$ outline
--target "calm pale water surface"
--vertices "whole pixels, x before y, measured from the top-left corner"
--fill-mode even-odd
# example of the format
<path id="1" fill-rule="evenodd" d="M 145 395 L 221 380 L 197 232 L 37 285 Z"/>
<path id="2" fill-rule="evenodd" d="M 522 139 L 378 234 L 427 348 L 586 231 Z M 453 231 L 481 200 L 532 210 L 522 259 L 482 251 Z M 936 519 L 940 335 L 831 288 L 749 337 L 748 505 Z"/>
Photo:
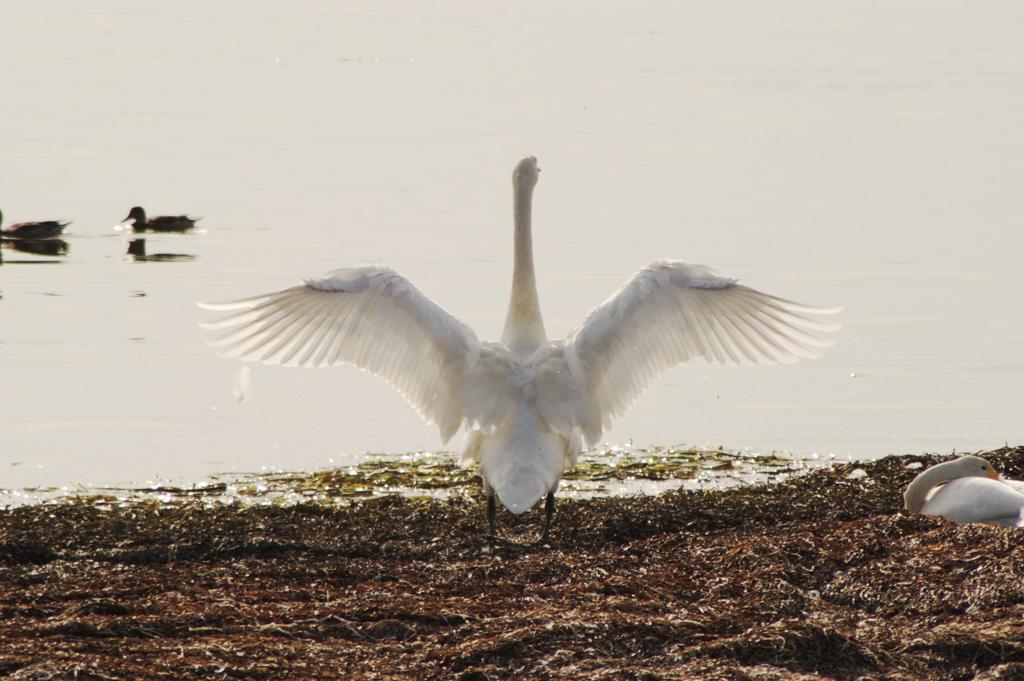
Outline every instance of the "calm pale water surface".
<path id="1" fill-rule="evenodd" d="M 762 290 L 818 305 L 845 305 L 844 328 L 823 360 L 773 368 L 682 367 L 662 378 L 606 436 L 609 443 L 709 445 L 869 458 L 890 453 L 983 448 L 1024 441 L 1024 235 L 1024 5 L 1018 2 L 822 2 L 552 3 L 354 3 L 314 0 L 299 3 L 6 0 L 0 8 L 0 68 L 4 105 L 0 125 L 0 206 L 7 221 L 71 218 L 66 257 L 0 251 L 0 487 L 114 484 L 162 479 L 192 481 L 219 472 L 277 467 L 301 471 L 357 460 L 362 452 L 437 449 L 438 438 L 388 386 L 354 369 L 296 370 L 255 366 L 247 400 L 234 400 L 240 366 L 205 347 L 196 300 L 224 300 L 282 288 L 339 266 L 390 263 L 486 339 L 500 336 L 511 273 L 511 168 L 520 157 L 535 153 L 543 170 L 536 195 L 535 242 L 540 291 L 549 333 L 562 336 L 639 267 L 661 256 L 706 264 Z M 148 237 L 147 252 L 196 256 L 193 261 L 132 261 L 116 224 L 137 203 L 154 214 L 186 212 L 204 217 L 196 234 Z"/>

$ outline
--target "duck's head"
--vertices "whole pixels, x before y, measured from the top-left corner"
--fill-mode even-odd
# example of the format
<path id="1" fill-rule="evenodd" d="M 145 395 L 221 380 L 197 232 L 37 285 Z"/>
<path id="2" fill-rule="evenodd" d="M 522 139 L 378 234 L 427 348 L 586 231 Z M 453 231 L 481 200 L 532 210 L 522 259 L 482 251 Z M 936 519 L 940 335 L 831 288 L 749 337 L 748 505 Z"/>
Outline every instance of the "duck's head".
<path id="1" fill-rule="evenodd" d="M 540 169 L 537 165 L 537 159 L 532 155 L 521 160 L 515 168 L 513 175 L 513 185 L 516 190 L 532 190 L 538 181 Z"/>
<path id="2" fill-rule="evenodd" d="M 133 221 L 133 225 L 138 226 L 146 225 L 146 214 L 143 208 L 139 206 L 131 208 L 131 209 L 127 217 L 121 222 Z"/>

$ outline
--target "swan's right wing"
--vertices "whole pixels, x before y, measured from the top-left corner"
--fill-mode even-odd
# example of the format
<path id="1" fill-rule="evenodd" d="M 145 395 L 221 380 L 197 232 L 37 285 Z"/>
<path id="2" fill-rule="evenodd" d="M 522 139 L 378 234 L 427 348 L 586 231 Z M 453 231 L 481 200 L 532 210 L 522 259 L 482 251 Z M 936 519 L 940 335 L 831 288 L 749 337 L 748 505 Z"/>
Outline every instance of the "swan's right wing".
<path id="1" fill-rule="evenodd" d="M 402 394 L 427 422 L 437 425 L 445 442 L 457 431 L 464 418 L 462 390 L 467 372 L 479 361 L 481 346 L 473 331 L 417 289 L 410 281 L 392 270 L 378 266 L 336 270 L 322 278 L 306 280 L 303 285 L 273 293 L 224 304 L 199 304 L 204 308 L 234 313 L 203 327 L 230 331 L 210 344 L 223 349 L 221 354 L 249 361 L 296 366 L 327 366 L 349 362 L 387 381 Z"/>
<path id="2" fill-rule="evenodd" d="M 1012 489 L 1024 494 L 1024 482 L 1016 480 L 1001 478 L 1000 476 L 999 481 L 1008 486 Z"/>
<path id="3" fill-rule="evenodd" d="M 741 285 L 735 279 L 719 276 L 704 267 L 673 261 L 660 261 L 642 269 L 616 293 L 593 311 L 567 338 L 565 352 L 568 367 L 584 389 L 582 433 L 592 446 L 615 417 L 622 414 L 654 378 L 676 365 L 698 356 L 710 362 L 768 364 L 818 356 L 819 349 L 832 344 L 822 333 L 838 329 L 838 325 L 824 323 L 820 318 L 838 311 L 800 305 Z"/>

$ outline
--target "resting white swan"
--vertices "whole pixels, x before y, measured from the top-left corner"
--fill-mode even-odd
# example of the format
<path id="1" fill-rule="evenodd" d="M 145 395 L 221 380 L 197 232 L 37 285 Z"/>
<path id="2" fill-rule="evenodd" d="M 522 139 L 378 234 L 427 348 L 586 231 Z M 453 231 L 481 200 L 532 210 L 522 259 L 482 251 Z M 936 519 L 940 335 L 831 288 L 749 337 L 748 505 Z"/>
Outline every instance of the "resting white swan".
<path id="1" fill-rule="evenodd" d="M 546 496 L 544 538 L 550 526 L 556 490 L 563 470 L 574 463 L 583 443 L 591 447 L 658 374 L 696 356 L 711 362 L 768 364 L 818 356 L 818 349 L 832 344 L 820 334 L 838 328 L 817 319 L 837 311 L 810 307 L 755 291 L 704 267 L 660 260 L 643 269 L 590 314 L 565 340 L 547 341 L 536 290 L 531 235 L 531 202 L 539 171 L 535 157 L 524 158 L 514 169 L 514 274 L 504 333 L 500 342 L 481 342 L 471 330 L 394 271 L 380 266 L 341 269 L 286 290 L 205 308 L 235 313 L 205 327 L 232 330 L 212 344 L 226 349 L 223 354 L 271 364 L 318 366 L 351 363 L 390 382 L 430 424 L 436 424 L 445 443 L 463 426 L 468 430 L 463 461 L 480 463 L 491 533 L 495 533 L 495 495 L 512 513 L 523 513 Z"/>
<path id="2" fill-rule="evenodd" d="M 904 494 L 905 508 L 912 512 L 940 516 L 957 523 L 969 523 L 978 522 L 1011 527 L 1022 526 L 1021 514 L 1024 509 L 1024 483 L 1001 479 L 989 462 L 979 456 L 967 455 L 955 460 L 935 465 L 922 472 L 910 483 Z"/>

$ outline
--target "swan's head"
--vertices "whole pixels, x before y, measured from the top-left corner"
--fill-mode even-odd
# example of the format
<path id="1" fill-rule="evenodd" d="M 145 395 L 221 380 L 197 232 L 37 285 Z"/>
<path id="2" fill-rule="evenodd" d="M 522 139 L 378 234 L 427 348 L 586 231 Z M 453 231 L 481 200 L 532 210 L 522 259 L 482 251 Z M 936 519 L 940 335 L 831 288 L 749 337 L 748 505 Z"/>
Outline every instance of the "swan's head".
<path id="1" fill-rule="evenodd" d="M 980 457 L 971 455 L 967 455 L 942 465 L 949 468 L 950 479 L 965 477 L 986 477 L 992 479 L 1000 479 L 993 466 L 986 460 Z"/>
<path id="2" fill-rule="evenodd" d="M 125 222 L 132 220 L 134 225 L 140 226 L 146 224 L 146 215 L 144 209 L 138 206 L 135 206 L 130 210 L 129 215 L 121 222 Z"/>
<path id="3" fill-rule="evenodd" d="M 515 189 L 532 190 L 538 181 L 540 169 L 537 165 L 537 161 L 536 157 L 530 156 L 521 160 L 515 168 L 513 175 L 513 185 Z"/>

